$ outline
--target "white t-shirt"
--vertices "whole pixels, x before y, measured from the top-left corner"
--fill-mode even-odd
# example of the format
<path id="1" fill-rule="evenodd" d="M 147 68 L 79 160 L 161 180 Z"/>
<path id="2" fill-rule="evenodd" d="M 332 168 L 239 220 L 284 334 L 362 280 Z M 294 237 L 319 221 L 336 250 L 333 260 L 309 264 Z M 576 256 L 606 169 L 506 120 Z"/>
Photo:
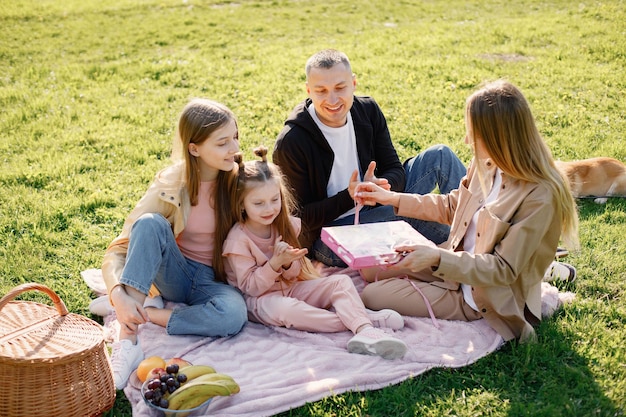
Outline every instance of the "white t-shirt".
<path id="1" fill-rule="evenodd" d="M 359 169 L 356 144 L 356 138 L 352 118 L 349 112 L 347 116 L 347 123 L 343 126 L 336 128 L 328 126 L 321 122 L 316 113 L 313 104 L 307 108 L 313 119 L 323 134 L 326 140 L 333 151 L 335 156 L 327 188 L 327 196 L 331 197 L 348 187 L 351 175 L 354 171 Z M 355 213 L 355 209 L 351 209 L 337 218 L 339 219 Z"/>
<path id="2" fill-rule="evenodd" d="M 473 254 L 475 250 L 476 234 L 476 225 L 478 218 L 478 214 L 481 208 L 497 199 L 502 181 L 502 171 L 497 167 L 490 193 L 483 203 L 478 209 L 474 215 L 468 227 L 464 239 L 463 250 Z M 478 312 L 478 308 L 473 298 L 470 284 L 461 284 L 465 302 Z"/>

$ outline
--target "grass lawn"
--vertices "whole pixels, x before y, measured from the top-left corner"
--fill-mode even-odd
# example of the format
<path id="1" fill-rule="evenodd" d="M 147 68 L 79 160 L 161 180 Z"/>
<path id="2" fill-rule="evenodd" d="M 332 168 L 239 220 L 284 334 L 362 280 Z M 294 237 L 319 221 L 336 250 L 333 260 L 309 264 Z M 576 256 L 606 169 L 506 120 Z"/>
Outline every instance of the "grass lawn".
<path id="1" fill-rule="evenodd" d="M 449 144 L 466 163 L 471 155 L 464 142 L 463 108 L 465 99 L 482 81 L 507 77 L 525 93 L 555 158 L 569 160 L 604 155 L 626 161 L 626 2 L 622 0 L 575 2 L 567 0 L 543 1 L 380 0 L 362 1 L 242 0 L 238 2 L 186 0 L 19 0 L 0 3 L 0 186 L 0 295 L 23 282 L 41 282 L 52 288 L 73 312 L 91 317 L 88 306 L 93 296 L 80 277 L 80 270 L 100 267 L 106 245 L 120 232 L 125 217 L 145 191 L 155 172 L 167 164 L 178 114 L 190 97 L 207 97 L 226 103 L 238 116 L 242 150 L 249 159 L 253 148 L 262 143 L 271 148 L 291 108 L 304 98 L 304 63 L 313 52 L 329 46 L 348 53 L 358 80 L 357 94 L 374 96 L 387 116 L 390 132 L 402 158 L 406 158 L 435 143 Z M 512 344 L 465 368 L 435 370 L 382 390 L 333 396 L 285 413 L 280 416 L 369 416 L 622 416 L 626 408 L 626 199 L 614 198 L 605 205 L 579 200 L 581 249 L 566 259 L 578 268 L 578 281 L 560 287 L 576 293 L 576 300 L 538 327 L 539 344 Z M 131 416 L 130 406 L 120 390 L 110 416 Z M 28 293 L 22 298 L 46 301 L 45 296 Z"/>

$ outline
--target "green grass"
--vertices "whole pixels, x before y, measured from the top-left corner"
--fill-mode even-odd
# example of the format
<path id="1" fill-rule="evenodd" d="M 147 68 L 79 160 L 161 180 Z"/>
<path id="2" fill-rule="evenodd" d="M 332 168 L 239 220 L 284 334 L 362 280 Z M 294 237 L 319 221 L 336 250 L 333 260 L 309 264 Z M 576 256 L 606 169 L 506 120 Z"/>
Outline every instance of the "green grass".
<path id="1" fill-rule="evenodd" d="M 403 159 L 434 143 L 448 143 L 466 163 L 471 155 L 464 143 L 463 107 L 465 99 L 481 81 L 505 77 L 520 87 L 529 99 L 541 131 L 557 159 L 610 156 L 626 161 L 626 1 L 583 2 L 559 1 L 356 1 L 312 2 L 293 0 L 224 2 L 184 0 L 23 0 L 0 3 L 0 240 L 0 295 L 23 282 L 43 282 L 60 295 L 72 312 L 87 315 L 92 294 L 79 275 L 86 268 L 99 268 L 106 245 L 120 232 L 123 221 L 158 169 L 167 165 L 177 115 L 190 97 L 204 96 L 226 103 L 238 115 L 242 148 L 248 158 L 259 143 L 271 147 L 290 109 L 305 97 L 303 67 L 309 55 L 327 46 L 343 50 L 350 56 L 358 82 L 357 93 L 375 97 L 386 114 L 394 141 Z M 615 198 L 602 207 L 586 200 L 580 202 L 581 250 L 567 259 L 578 268 L 579 280 L 561 288 L 576 292 L 576 300 L 538 327 L 539 344 L 530 345 L 510 344 L 472 365 L 459 369 L 438 369 L 379 391 L 334 396 L 280 415 L 284 416 L 618 416 L 626 413 L 626 283 L 626 200 Z M 130 416 L 130 406 L 121 391 L 110 416 Z M 28 293 L 23 298 L 45 301 L 45 296 Z"/>

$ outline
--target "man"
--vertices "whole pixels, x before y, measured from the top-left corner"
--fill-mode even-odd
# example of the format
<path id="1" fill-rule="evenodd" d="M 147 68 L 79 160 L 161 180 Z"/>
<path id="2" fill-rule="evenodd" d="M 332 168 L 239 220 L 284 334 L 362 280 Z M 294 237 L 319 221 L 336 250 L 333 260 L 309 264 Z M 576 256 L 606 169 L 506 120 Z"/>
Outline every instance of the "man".
<path id="1" fill-rule="evenodd" d="M 385 117 L 376 102 L 370 97 L 355 96 L 356 82 L 348 57 L 341 52 L 327 48 L 310 57 L 305 66 L 307 99 L 295 107 L 278 137 L 273 154 L 273 162 L 279 165 L 294 191 L 303 225 L 301 244 L 309 250 L 310 256 L 328 265 L 346 266 L 320 239 L 321 227 L 354 224 L 355 210 L 353 196 L 356 185 L 361 181 L 371 181 L 387 189 L 423 194 L 430 192 L 437 186 L 442 194 L 457 188 L 466 171 L 463 164 L 448 147 L 441 145 L 434 146 L 402 164 L 392 143 Z M 448 239 L 449 225 L 402 218 L 431 240 L 438 244 Z M 398 220 L 391 206 L 363 207 L 359 215 L 359 222 L 366 223 Z"/>

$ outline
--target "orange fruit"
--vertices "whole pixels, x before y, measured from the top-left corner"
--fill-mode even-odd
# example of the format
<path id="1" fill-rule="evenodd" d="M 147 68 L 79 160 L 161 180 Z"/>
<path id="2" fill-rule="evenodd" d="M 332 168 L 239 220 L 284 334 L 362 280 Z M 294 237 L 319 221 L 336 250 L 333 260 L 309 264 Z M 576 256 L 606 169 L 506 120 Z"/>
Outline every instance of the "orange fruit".
<path id="1" fill-rule="evenodd" d="M 138 366 L 136 373 L 138 378 L 141 382 L 145 381 L 150 371 L 156 368 L 166 368 L 166 361 L 162 358 L 158 356 L 150 356 L 141 361 L 141 362 Z"/>

